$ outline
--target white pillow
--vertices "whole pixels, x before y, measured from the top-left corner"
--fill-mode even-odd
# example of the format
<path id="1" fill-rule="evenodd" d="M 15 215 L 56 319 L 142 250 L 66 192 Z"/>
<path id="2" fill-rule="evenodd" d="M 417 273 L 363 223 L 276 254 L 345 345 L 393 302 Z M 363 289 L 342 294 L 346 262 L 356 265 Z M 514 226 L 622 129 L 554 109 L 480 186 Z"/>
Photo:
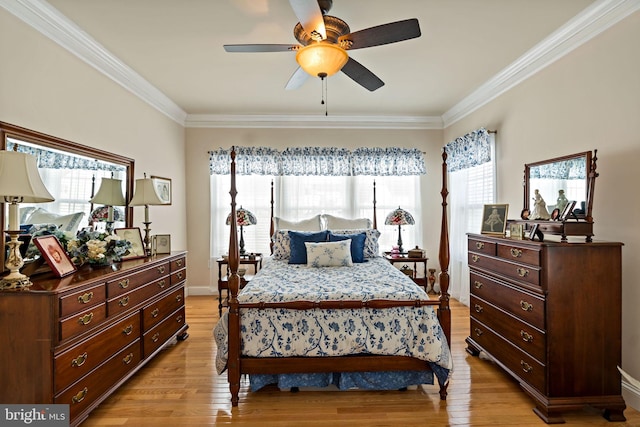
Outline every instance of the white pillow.
<path id="1" fill-rule="evenodd" d="M 20 224 L 29 224 L 29 222 L 27 222 L 28 219 L 31 215 L 37 208 L 33 206 L 29 207 L 20 207 L 19 210 L 19 214 Z"/>
<path id="2" fill-rule="evenodd" d="M 38 207 L 26 220 L 26 224 L 54 224 L 62 231 L 74 233 L 77 232 L 80 222 L 84 216 L 84 212 L 79 212 L 66 215 L 60 215 L 46 211 L 47 210 Z"/>
<path id="3" fill-rule="evenodd" d="M 305 231 L 322 231 L 321 215 L 317 215 L 308 219 L 297 221 L 291 221 L 276 217 L 273 218 L 275 230 L 282 230 Z"/>
<path id="4" fill-rule="evenodd" d="M 351 255 L 351 239 L 334 242 L 320 242 L 322 243 L 304 242 L 307 250 L 307 266 L 314 267 L 353 266 L 353 263 Z"/>
<path id="5" fill-rule="evenodd" d="M 371 220 L 365 218 L 351 219 L 339 217 L 327 214 L 323 214 L 322 216 L 324 219 L 326 229 L 330 230 L 349 229 L 370 229 L 372 226 Z"/>

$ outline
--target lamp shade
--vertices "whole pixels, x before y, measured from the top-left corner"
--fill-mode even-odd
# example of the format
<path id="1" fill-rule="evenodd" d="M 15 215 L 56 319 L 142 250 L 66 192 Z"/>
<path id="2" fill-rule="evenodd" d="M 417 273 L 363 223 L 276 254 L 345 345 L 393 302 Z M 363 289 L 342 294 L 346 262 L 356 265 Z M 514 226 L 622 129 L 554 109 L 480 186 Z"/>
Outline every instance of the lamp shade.
<path id="1" fill-rule="evenodd" d="M 399 207 L 388 214 L 385 220 L 385 225 L 411 225 L 415 224 L 415 220 L 411 214 L 405 210 Z"/>
<path id="2" fill-rule="evenodd" d="M 156 205 L 160 205 L 165 204 L 158 193 L 152 179 L 150 178 L 144 178 L 142 179 L 136 179 L 136 183 L 134 195 L 131 201 L 129 202 L 129 206 Z"/>
<path id="3" fill-rule="evenodd" d="M 347 62 L 349 58 L 347 52 L 337 45 L 325 43 L 312 43 L 300 49 L 296 55 L 296 61 L 304 71 L 313 76 L 330 76 L 340 71 Z"/>
<path id="4" fill-rule="evenodd" d="M 108 178 L 102 178 L 100 187 L 97 193 L 90 201 L 92 203 L 101 204 L 111 206 L 123 206 L 127 204 L 122 191 L 122 182 L 120 179 Z"/>
<path id="5" fill-rule="evenodd" d="M 6 201 L 11 201 L 16 198 L 18 203 L 41 203 L 55 201 L 54 197 L 50 194 L 43 183 L 37 167 L 36 157 L 29 154 L 12 151 L 0 151 L 0 197 L 4 197 Z"/>
<path id="6" fill-rule="evenodd" d="M 257 224 L 257 220 L 254 214 L 244 208 L 240 207 L 240 208 L 236 210 L 237 226 L 246 226 L 253 225 Z M 231 225 L 231 213 L 229 213 L 226 220 L 226 225 Z"/>

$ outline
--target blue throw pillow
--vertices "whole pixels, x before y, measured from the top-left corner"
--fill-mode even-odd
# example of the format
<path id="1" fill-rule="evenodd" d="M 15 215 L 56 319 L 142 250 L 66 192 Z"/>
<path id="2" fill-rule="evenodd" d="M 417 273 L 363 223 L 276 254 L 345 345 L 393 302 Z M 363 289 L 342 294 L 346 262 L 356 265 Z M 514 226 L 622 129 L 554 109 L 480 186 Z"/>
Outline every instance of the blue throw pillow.
<path id="1" fill-rule="evenodd" d="M 307 255 L 305 242 L 314 242 L 312 243 L 326 242 L 327 240 L 328 231 L 315 232 L 305 232 L 289 231 L 290 243 L 290 253 L 289 264 L 307 264 Z"/>
<path id="2" fill-rule="evenodd" d="M 350 239 L 352 240 L 351 247 L 351 255 L 353 263 L 361 263 L 365 262 L 364 255 L 364 249 L 366 237 L 366 233 L 363 233 L 356 234 L 351 234 L 337 235 L 329 232 L 329 241 L 332 242 Z"/>

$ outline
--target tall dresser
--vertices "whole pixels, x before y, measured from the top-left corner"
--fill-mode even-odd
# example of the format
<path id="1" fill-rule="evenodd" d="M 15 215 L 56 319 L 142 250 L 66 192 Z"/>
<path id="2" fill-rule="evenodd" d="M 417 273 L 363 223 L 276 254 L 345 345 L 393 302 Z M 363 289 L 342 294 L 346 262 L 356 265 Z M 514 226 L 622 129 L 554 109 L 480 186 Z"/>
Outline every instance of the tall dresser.
<path id="1" fill-rule="evenodd" d="M 24 291 L 6 290 L 0 292 L 0 340 L 2 347 L 0 354 L 0 402 L 7 404 L 70 404 L 71 425 L 76 426 L 100 403 L 175 338 L 184 339 L 188 336 L 185 311 L 186 252 L 175 252 L 171 254 L 125 261 L 108 268 L 91 269 L 84 266 L 73 274 L 59 279 L 48 273 L 32 277 L 33 286 Z"/>
<path id="2" fill-rule="evenodd" d="M 622 243 L 608 242 L 572 243 L 529 241 L 473 234 L 468 236 L 468 262 L 470 269 L 470 335 L 467 339 L 467 351 L 475 356 L 482 350 L 519 382 L 521 386 L 535 401 L 534 412 L 547 423 L 563 423 L 562 413 L 589 405 L 603 410 L 603 414 L 609 421 L 624 421 L 625 404 L 621 394 L 621 377 L 616 366 L 621 364 L 621 255 Z"/>

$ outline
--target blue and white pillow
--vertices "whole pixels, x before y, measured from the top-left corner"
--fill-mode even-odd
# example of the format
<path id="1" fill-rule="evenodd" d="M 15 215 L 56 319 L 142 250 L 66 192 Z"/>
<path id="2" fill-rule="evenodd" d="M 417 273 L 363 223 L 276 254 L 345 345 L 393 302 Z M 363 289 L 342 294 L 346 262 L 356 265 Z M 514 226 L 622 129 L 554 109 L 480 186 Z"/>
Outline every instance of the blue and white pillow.
<path id="1" fill-rule="evenodd" d="M 290 251 L 289 264 L 307 264 L 307 253 L 305 245 L 306 242 L 327 242 L 328 231 L 315 232 L 305 232 L 289 231 L 290 245 Z"/>
<path id="2" fill-rule="evenodd" d="M 366 238 L 366 233 L 364 232 L 356 234 L 347 234 L 343 235 L 330 232 L 329 235 L 329 241 L 332 242 L 341 241 L 351 239 L 351 255 L 353 263 L 361 263 L 365 262 L 364 251 L 365 244 Z"/>
<path id="3" fill-rule="evenodd" d="M 291 251 L 290 246 L 290 241 L 289 234 L 288 230 L 279 230 L 274 233 L 272 240 L 273 244 L 273 250 L 272 255 L 273 259 L 280 260 L 289 260 Z"/>
<path id="4" fill-rule="evenodd" d="M 343 266 L 348 267 L 353 266 L 353 263 L 351 255 L 351 239 L 334 242 L 321 242 L 317 243 L 309 242 L 304 242 L 307 254 L 307 266 L 314 267 L 334 267 Z"/>
<path id="5" fill-rule="evenodd" d="M 366 237 L 364 245 L 364 258 L 371 258 L 375 257 L 379 255 L 379 245 L 378 240 L 380 235 L 380 231 L 376 229 L 351 229 L 347 230 L 331 230 L 331 233 L 338 235 L 348 235 L 364 233 L 366 234 Z"/>

